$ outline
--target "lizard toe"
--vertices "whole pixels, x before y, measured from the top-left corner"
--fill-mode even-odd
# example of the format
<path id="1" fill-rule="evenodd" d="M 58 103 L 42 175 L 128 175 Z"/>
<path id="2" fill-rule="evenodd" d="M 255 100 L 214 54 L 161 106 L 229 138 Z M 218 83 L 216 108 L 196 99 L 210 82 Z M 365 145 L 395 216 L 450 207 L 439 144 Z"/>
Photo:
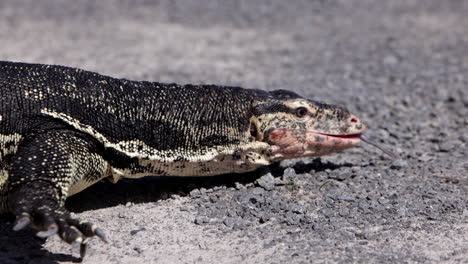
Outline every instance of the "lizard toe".
<path id="1" fill-rule="evenodd" d="M 82 258 L 83 260 L 86 255 L 87 251 L 87 240 L 85 240 L 77 239 L 76 241 L 72 243 L 72 251 L 79 251 L 80 256 L 81 260 Z"/>
<path id="2" fill-rule="evenodd" d="M 83 234 L 83 233 L 78 230 L 75 226 L 71 226 L 66 223 L 66 221 L 61 221 L 60 226 L 60 231 L 59 236 L 66 242 L 73 245 L 76 244 L 81 244 L 86 238 Z"/>
<path id="3" fill-rule="evenodd" d="M 106 236 L 103 230 L 99 228 L 96 228 L 95 232 L 96 236 L 98 236 L 103 242 L 108 243 L 107 237 Z"/>
<path id="4" fill-rule="evenodd" d="M 80 244 L 80 258 L 83 259 L 84 259 L 85 256 L 87 251 L 87 244 L 88 243 L 84 242 Z"/>
<path id="5" fill-rule="evenodd" d="M 55 219 L 59 217 L 53 213 L 53 211 L 47 208 L 40 208 L 36 210 L 35 209 L 33 220 L 34 220 L 34 224 L 37 229 L 40 230 L 36 235 L 39 237 L 44 238 L 50 237 L 58 232 L 58 226 Z"/>
<path id="6" fill-rule="evenodd" d="M 38 232 L 36 235 L 37 236 L 43 238 L 47 238 L 51 236 L 56 234 L 58 232 L 58 228 L 57 224 L 53 223 L 48 226 L 46 230 Z"/>
<path id="7" fill-rule="evenodd" d="M 84 236 L 89 237 L 98 236 L 103 242 L 107 243 L 108 242 L 105 234 L 103 230 L 96 225 L 90 222 L 85 221 L 81 221 L 77 219 L 68 219 L 68 224 L 76 227 L 82 232 Z"/>
<path id="8" fill-rule="evenodd" d="M 18 231 L 21 230 L 27 226 L 31 223 L 31 218 L 29 214 L 30 213 L 22 212 L 17 218 L 15 222 L 15 224 L 13 228 L 14 231 Z"/>
<path id="9" fill-rule="evenodd" d="M 103 241 L 107 243 L 107 240 L 103 230 L 99 228 L 93 223 L 72 218 L 69 218 L 62 222 L 61 223 L 61 231 L 60 235 L 63 240 L 68 243 L 72 244 L 73 248 L 79 247 L 80 256 L 82 259 L 85 257 L 87 250 L 87 242 L 90 237 L 97 236 Z"/>

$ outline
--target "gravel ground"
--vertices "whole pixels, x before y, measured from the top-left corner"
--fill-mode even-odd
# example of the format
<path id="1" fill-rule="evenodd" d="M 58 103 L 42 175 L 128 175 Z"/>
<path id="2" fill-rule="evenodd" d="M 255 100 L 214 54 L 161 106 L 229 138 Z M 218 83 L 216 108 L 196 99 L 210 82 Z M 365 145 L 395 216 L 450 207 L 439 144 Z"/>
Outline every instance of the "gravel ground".
<path id="1" fill-rule="evenodd" d="M 102 182 L 69 199 L 67 207 L 79 217 L 96 223 L 107 231 L 111 243 L 107 245 L 93 238 L 85 263 L 286 263 L 468 263 L 468 132 L 468 2 L 461 0 L 395 0 L 391 1 L 351 0 L 254 0 L 200 0 L 196 1 L 92 0 L 63 1 L 5 0 L 0 2 L 0 59 L 5 60 L 59 64 L 82 68 L 117 77 L 181 83 L 211 83 L 265 89 L 290 89 L 311 98 L 345 105 L 365 122 L 370 136 L 391 147 L 403 159 L 393 162 L 375 149 L 364 146 L 326 157 L 283 163 L 254 173 L 204 178 L 145 178 L 138 180 L 123 180 L 116 184 Z M 11 232 L 13 217 L 5 216 L 0 219 L 0 263 L 71 263 L 79 261 L 77 251 L 55 238 L 44 241 L 34 238 L 30 230 Z"/>

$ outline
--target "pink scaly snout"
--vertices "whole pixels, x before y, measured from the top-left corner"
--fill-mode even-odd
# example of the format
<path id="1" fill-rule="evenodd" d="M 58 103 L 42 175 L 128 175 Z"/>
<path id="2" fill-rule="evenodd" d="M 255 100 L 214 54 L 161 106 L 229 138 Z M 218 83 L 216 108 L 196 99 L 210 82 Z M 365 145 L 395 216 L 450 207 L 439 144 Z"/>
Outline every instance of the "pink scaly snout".
<path id="1" fill-rule="evenodd" d="M 295 158 L 313 156 L 319 156 L 341 151 L 348 148 L 355 146 L 360 142 L 359 134 L 347 135 L 328 135 L 310 131 L 293 129 L 279 128 L 269 132 L 268 142 L 272 145 L 272 153 L 275 159 Z"/>

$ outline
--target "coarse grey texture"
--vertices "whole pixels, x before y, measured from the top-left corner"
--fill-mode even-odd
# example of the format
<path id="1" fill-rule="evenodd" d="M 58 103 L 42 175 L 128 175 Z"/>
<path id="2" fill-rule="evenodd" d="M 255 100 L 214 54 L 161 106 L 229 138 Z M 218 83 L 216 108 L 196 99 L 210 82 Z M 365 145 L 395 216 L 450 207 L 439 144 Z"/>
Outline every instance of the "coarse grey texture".
<path id="1" fill-rule="evenodd" d="M 324 158 L 284 163 L 268 172 L 201 178 L 149 178 L 115 183 L 103 182 L 69 199 L 68 208 L 79 217 L 96 223 L 107 231 L 110 245 L 93 238 L 86 263 L 284 263 L 347 263 L 351 262 L 392 263 L 468 263 L 468 211 L 467 207 L 468 165 L 468 2 L 460 0 L 332 1 L 239 1 L 202 0 L 196 1 L 99 1 L 81 0 L 73 2 L 20 0 L 0 2 L 0 60 L 59 64 L 82 68 L 117 77 L 179 83 L 212 83 L 270 90 L 289 89 L 311 98 L 345 105 L 368 126 L 368 135 L 390 146 L 403 160 L 392 162 L 375 149 L 365 146 Z M 70 263 L 78 260 L 76 252 L 56 237 L 45 242 L 31 239 L 30 231 L 12 232 L 12 217 L 0 218 L 0 263 Z"/>

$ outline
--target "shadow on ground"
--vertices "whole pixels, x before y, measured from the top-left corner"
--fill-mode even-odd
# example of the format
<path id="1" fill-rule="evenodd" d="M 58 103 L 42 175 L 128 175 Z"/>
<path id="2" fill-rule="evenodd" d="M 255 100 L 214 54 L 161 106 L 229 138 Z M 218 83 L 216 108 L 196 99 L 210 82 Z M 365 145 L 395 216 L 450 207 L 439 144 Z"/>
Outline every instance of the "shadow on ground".
<path id="1" fill-rule="evenodd" d="M 168 199 L 171 195 L 188 196 L 192 190 L 203 188 L 209 189 L 218 186 L 235 187 L 237 183 L 244 184 L 253 183 L 263 175 L 270 172 L 274 177 L 280 177 L 286 168 L 277 163 L 268 167 L 262 168 L 253 172 L 241 174 L 230 174 L 207 177 L 149 177 L 138 179 L 123 179 L 114 185 L 105 179 L 80 193 L 69 198 L 66 203 L 66 207 L 72 212 L 77 213 L 120 205 L 128 203 L 148 203 Z M 80 258 L 67 254 L 54 254 L 42 248 L 45 241 L 35 236 L 33 230 L 29 229 L 16 232 L 12 230 L 14 219 L 12 215 L 5 214 L 0 216 L 0 263 L 22 263 L 26 260 L 34 260 L 33 263 L 81 262 Z M 352 167 L 351 163 L 337 164 L 329 162 L 323 162 L 318 158 L 309 163 L 298 162 L 290 166 L 298 173 L 306 173 L 314 170 L 315 172 L 338 169 L 342 167 Z"/>

